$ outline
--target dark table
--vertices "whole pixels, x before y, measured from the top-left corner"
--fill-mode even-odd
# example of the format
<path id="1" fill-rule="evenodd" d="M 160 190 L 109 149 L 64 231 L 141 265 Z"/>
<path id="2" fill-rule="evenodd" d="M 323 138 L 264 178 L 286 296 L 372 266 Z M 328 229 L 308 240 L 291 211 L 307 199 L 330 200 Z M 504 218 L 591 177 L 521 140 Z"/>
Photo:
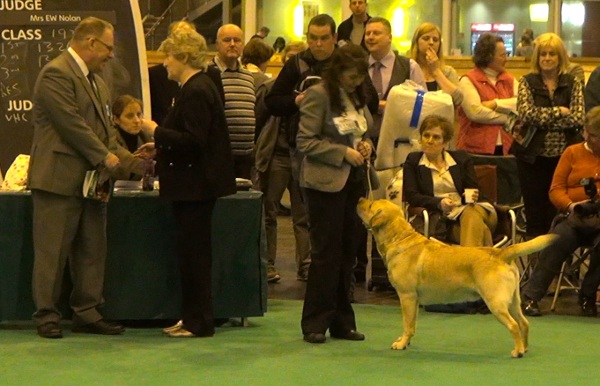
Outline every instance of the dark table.
<path id="1" fill-rule="evenodd" d="M 170 203 L 159 198 L 157 192 L 119 192 L 112 197 L 108 207 L 108 253 L 104 288 L 105 304 L 101 312 L 107 319 L 118 320 L 178 319 L 180 315 L 180 280 L 175 251 L 174 219 L 172 215 Z M 221 198 L 217 202 L 213 217 L 213 294 L 216 318 L 261 316 L 266 312 L 267 302 L 266 260 L 262 222 L 262 196 L 260 192 L 248 191 Z M 0 320 L 29 320 L 35 308 L 31 297 L 31 278 L 33 263 L 32 230 L 32 208 L 31 197 L 28 192 L 18 193 L 0 193 Z"/>

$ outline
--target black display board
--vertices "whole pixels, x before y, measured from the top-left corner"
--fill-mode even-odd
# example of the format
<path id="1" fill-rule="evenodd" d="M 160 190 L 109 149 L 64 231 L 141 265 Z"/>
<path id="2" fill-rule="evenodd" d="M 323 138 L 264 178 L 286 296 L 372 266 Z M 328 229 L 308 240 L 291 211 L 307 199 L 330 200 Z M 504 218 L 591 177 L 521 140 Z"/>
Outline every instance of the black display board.
<path id="1" fill-rule="evenodd" d="M 77 24 L 86 17 L 93 16 L 109 21 L 115 28 L 115 58 L 109 62 L 102 75 L 110 89 L 113 97 L 123 94 L 130 94 L 147 102 L 149 93 L 147 89 L 147 69 L 144 39 L 139 9 L 137 0 L 88 0 L 84 1 L 64 0 L 0 0 L 0 166 L 4 173 L 18 154 L 29 154 L 33 133 L 32 113 L 33 101 L 33 88 L 38 75 L 43 66 L 68 48 L 68 43 Z"/>

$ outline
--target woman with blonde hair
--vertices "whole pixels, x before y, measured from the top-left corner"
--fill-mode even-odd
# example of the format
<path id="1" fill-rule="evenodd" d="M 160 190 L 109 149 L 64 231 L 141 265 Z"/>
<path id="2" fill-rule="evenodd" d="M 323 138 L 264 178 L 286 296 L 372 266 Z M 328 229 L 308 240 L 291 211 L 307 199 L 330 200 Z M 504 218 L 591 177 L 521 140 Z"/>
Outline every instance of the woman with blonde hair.
<path id="1" fill-rule="evenodd" d="M 555 169 L 562 153 L 568 145 L 581 141 L 580 131 L 583 126 L 584 116 L 583 83 L 568 73 L 569 61 L 565 47 L 560 37 L 553 33 L 544 33 L 537 38 L 531 62 L 531 72 L 523 77 L 519 81 L 517 108 L 520 119 L 528 133 L 533 133 L 529 141 L 520 143 L 515 142 L 511 150 L 517 158 L 518 169 L 527 220 L 527 235 L 532 237 L 547 233 L 556 211 L 549 199 L 548 193 Z"/>
<path id="2" fill-rule="evenodd" d="M 178 82 L 180 89 L 167 116 L 161 125 L 146 119 L 142 121 L 142 129 L 154 136 L 156 150 L 156 169 L 160 179 L 160 196 L 171 201 L 175 219 L 176 247 L 181 277 L 182 301 L 182 321 L 163 331 L 170 337 L 209 337 L 215 334 L 215 321 L 213 315 L 211 267 L 212 263 L 211 242 L 211 217 L 217 198 L 236 193 L 236 187 L 230 143 L 226 123 L 223 103 L 216 86 L 206 73 L 208 52 L 205 40 L 201 35 L 191 29 L 175 29 L 162 44 L 158 50 L 166 54 L 163 64 L 167 71 L 169 79 Z"/>
<path id="3" fill-rule="evenodd" d="M 462 92 L 458 86 L 459 80 L 457 73 L 453 67 L 444 64 L 443 56 L 441 52 L 441 31 L 438 26 L 429 22 L 420 25 L 415 31 L 411 42 L 410 57 L 418 63 L 424 75 L 427 85 L 428 91 L 434 91 L 441 90 L 450 95 L 455 106 L 459 106 L 463 100 L 463 96 Z"/>

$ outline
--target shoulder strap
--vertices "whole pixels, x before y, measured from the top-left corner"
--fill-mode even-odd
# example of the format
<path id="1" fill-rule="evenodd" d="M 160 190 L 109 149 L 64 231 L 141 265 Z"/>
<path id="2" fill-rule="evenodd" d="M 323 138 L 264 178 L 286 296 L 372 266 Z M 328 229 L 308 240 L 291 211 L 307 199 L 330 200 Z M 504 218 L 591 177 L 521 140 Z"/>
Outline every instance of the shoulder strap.
<path id="1" fill-rule="evenodd" d="M 310 67 L 306 61 L 300 58 L 300 54 L 295 55 L 295 56 L 297 67 L 299 71 L 299 74 L 302 75 L 306 73 L 306 72 L 310 70 Z"/>

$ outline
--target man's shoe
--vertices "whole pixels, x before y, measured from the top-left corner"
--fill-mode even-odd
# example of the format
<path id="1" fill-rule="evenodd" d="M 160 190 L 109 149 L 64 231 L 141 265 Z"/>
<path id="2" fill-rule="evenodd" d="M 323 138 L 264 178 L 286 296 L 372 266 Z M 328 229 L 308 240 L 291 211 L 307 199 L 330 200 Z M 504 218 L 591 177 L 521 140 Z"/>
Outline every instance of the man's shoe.
<path id="1" fill-rule="evenodd" d="M 537 317 L 542 315 L 537 301 L 533 300 L 523 300 L 521 304 L 522 312 L 527 316 Z"/>
<path id="2" fill-rule="evenodd" d="M 43 324 L 38 326 L 37 327 L 37 334 L 41 337 L 51 339 L 58 339 L 63 338 L 62 332 L 57 322 L 47 322 Z"/>
<path id="3" fill-rule="evenodd" d="M 162 330 L 164 334 L 168 334 L 170 332 L 177 330 L 183 326 L 183 321 L 181 320 L 179 320 L 176 324 L 169 327 L 165 328 Z"/>
<path id="4" fill-rule="evenodd" d="M 299 272 L 297 274 L 296 278 L 298 281 L 302 281 L 306 282 L 308 279 L 308 272 L 306 269 L 305 271 Z"/>
<path id="5" fill-rule="evenodd" d="M 342 333 L 341 334 L 333 333 L 330 334 L 333 338 L 340 339 L 355 341 L 361 341 L 365 340 L 365 335 L 354 330 L 350 330 Z"/>
<path id="6" fill-rule="evenodd" d="M 74 333 L 84 333 L 104 335 L 117 335 L 121 334 L 125 332 L 125 328 L 118 324 L 114 323 L 110 323 L 102 319 L 96 322 L 78 326 L 76 325 L 71 328 Z"/>
<path id="7" fill-rule="evenodd" d="M 305 333 L 303 338 L 306 342 L 313 343 L 325 343 L 326 339 L 325 334 L 321 333 L 307 333 L 306 335 Z"/>
<path id="8" fill-rule="evenodd" d="M 582 315 L 590 317 L 594 317 L 597 316 L 597 308 L 595 300 L 595 298 L 589 297 L 580 294 L 579 299 L 579 303 L 581 307 L 582 313 Z"/>

